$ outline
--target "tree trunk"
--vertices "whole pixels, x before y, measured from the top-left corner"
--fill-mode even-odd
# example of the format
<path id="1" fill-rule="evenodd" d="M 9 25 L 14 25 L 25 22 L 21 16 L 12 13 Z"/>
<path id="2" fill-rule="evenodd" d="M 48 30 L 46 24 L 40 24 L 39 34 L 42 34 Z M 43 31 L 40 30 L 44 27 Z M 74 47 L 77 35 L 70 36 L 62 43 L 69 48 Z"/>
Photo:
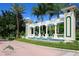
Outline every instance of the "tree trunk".
<path id="1" fill-rule="evenodd" d="M 43 16 L 41 16 L 41 20 L 43 23 Z M 42 36 L 43 34 L 43 25 L 42 27 Z"/>
<path id="2" fill-rule="evenodd" d="M 20 37 L 19 36 L 19 22 L 18 15 L 16 15 L 17 25 L 16 24 L 17 28 L 16 33 L 16 38 Z"/>
<path id="3" fill-rule="evenodd" d="M 59 11 L 57 14 L 57 18 L 59 18 Z"/>
<path id="4" fill-rule="evenodd" d="M 37 16 L 38 23 L 40 21 L 39 17 Z"/>
<path id="5" fill-rule="evenodd" d="M 51 20 L 51 16 L 49 16 L 49 20 Z"/>
<path id="6" fill-rule="evenodd" d="M 49 20 L 51 20 L 51 19 L 53 15 L 54 14 L 49 14 Z"/>
<path id="7" fill-rule="evenodd" d="M 51 28 L 52 28 L 50 24 L 49 29 L 49 34 L 51 37 Z M 50 14 L 49 18 L 49 22 L 51 20 L 52 16 Z"/>

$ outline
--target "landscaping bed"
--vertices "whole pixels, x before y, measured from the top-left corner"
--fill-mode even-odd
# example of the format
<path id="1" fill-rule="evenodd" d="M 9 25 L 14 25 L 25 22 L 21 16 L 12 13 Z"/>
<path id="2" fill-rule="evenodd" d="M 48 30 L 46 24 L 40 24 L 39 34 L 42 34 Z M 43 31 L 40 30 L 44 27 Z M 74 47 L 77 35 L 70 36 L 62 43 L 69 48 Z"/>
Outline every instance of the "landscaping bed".
<path id="1" fill-rule="evenodd" d="M 40 41 L 36 40 L 26 39 L 19 38 L 18 40 L 17 38 L 17 41 L 26 42 L 26 43 L 30 43 L 38 45 L 51 47 L 59 48 L 66 49 L 75 50 L 79 50 L 79 41 L 69 42 L 52 42 Z"/>

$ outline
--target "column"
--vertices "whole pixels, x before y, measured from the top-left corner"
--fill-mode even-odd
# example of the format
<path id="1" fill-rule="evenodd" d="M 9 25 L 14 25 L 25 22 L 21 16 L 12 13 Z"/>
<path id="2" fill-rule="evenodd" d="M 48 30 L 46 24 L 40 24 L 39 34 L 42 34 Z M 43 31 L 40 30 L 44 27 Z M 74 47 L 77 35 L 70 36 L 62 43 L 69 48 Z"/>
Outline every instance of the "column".
<path id="1" fill-rule="evenodd" d="M 54 38 L 57 38 L 57 24 L 55 24 L 55 31 Z"/>
<path id="2" fill-rule="evenodd" d="M 57 33 L 58 32 L 59 35 L 59 23 L 57 27 L 58 27 Z"/>
<path id="3" fill-rule="evenodd" d="M 40 25 L 39 28 L 39 38 L 41 36 L 40 31 Z"/>
<path id="4" fill-rule="evenodd" d="M 45 37 L 48 37 L 48 26 L 46 24 L 46 32 Z"/>
<path id="5" fill-rule="evenodd" d="M 35 27 L 33 27 L 33 36 L 35 36 Z"/>
<path id="6" fill-rule="evenodd" d="M 26 39 L 28 36 L 28 25 L 26 23 L 25 34 Z"/>
<path id="7" fill-rule="evenodd" d="M 29 27 L 29 32 L 28 30 L 29 34 L 29 37 L 31 37 L 31 27 Z"/>
<path id="8" fill-rule="evenodd" d="M 28 38 L 30 35 L 30 28 L 28 24 Z"/>

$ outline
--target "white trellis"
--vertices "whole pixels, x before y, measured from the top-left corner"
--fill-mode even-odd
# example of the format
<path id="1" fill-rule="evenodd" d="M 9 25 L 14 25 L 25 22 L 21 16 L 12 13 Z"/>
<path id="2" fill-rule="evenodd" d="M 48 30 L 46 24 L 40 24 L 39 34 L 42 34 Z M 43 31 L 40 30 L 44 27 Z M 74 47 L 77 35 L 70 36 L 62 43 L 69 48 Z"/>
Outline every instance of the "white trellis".
<path id="1" fill-rule="evenodd" d="M 26 33 L 26 38 L 33 37 L 41 37 L 41 33 L 40 28 L 41 26 L 45 25 L 46 29 L 46 31 L 44 32 L 46 32 L 45 35 L 46 36 L 42 36 L 46 38 L 49 37 L 48 32 L 48 27 L 50 24 L 55 26 L 55 30 L 54 37 L 51 38 L 54 39 L 65 39 L 63 40 L 68 41 L 75 40 L 75 16 L 74 11 L 76 7 L 74 6 L 70 6 L 72 7 L 69 7 L 62 9 L 64 12 L 64 17 L 62 20 L 61 18 L 54 20 L 50 20 L 42 22 L 29 24 L 30 23 L 26 23 L 26 31 L 27 35 Z M 61 34 L 57 34 L 57 24 L 59 24 L 60 23 L 64 23 L 64 35 L 63 33 L 64 37 L 58 37 L 58 35 L 63 35 Z M 35 35 L 35 27 L 38 26 L 39 27 L 38 31 L 39 30 L 38 36 Z M 31 28 L 33 28 L 33 32 L 32 34 Z M 70 18 L 67 18 L 68 17 Z"/>

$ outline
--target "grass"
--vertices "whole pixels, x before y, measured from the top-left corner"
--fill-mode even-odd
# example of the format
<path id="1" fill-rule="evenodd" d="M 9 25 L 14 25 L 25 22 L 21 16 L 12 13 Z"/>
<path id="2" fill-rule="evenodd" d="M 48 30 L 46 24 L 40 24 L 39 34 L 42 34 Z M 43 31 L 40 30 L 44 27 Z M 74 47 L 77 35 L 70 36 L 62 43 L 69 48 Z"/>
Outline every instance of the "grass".
<path id="1" fill-rule="evenodd" d="M 19 41 L 29 43 L 38 45 L 51 47 L 59 48 L 66 49 L 75 50 L 79 50 L 79 42 L 78 41 L 70 42 L 64 43 L 66 42 L 53 42 L 41 41 L 36 40 L 26 39 L 18 38 L 20 39 L 16 39 Z"/>

